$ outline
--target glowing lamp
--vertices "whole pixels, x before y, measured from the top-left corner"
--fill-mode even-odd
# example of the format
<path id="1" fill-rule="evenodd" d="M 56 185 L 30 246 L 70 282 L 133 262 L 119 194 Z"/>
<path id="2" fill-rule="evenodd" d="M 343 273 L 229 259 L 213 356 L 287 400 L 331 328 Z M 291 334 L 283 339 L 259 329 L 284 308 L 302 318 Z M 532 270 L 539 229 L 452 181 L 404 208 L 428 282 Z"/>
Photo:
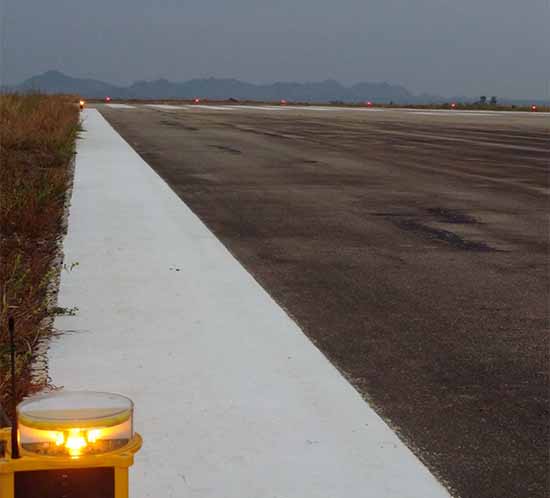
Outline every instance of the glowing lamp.
<path id="1" fill-rule="evenodd" d="M 84 100 L 80 100 L 79 102 L 79 106 L 81 110 L 84 109 L 85 103 L 85 101 Z"/>
<path id="2" fill-rule="evenodd" d="M 196 104 L 200 103 L 200 99 L 199 98 L 195 98 L 194 101 L 195 105 Z"/>
<path id="3" fill-rule="evenodd" d="M 452 109 L 456 109 L 457 106 L 456 103 L 452 103 L 451 106 Z"/>
<path id="4" fill-rule="evenodd" d="M 367 107 L 372 107 L 373 105 L 372 101 L 367 101 Z"/>
<path id="5" fill-rule="evenodd" d="M 107 96 L 105 99 L 105 100 L 107 103 L 111 101 L 111 97 Z"/>
<path id="6" fill-rule="evenodd" d="M 133 436 L 133 403 L 127 398 L 115 394 L 91 392 L 62 392 L 29 399 L 18 406 L 19 435 L 21 448 L 27 452 L 40 455 L 79 457 L 83 455 L 96 455 L 116 450 L 128 444 Z"/>
<path id="7" fill-rule="evenodd" d="M 532 111 L 535 112 L 537 111 L 537 107 L 536 105 L 532 105 L 531 108 Z"/>
<path id="8" fill-rule="evenodd" d="M 282 105 L 286 105 L 287 103 L 288 102 L 284 99 L 281 99 L 280 104 Z"/>
<path id="9" fill-rule="evenodd" d="M 0 430 L 0 446 L 3 441 L 4 454 L 0 453 L 0 497 L 5 498 L 39 498 L 55 496 L 60 485 L 64 488 L 62 496 L 77 496 L 81 498 L 129 498 L 128 469 L 133 463 L 133 456 L 141 446 L 141 437 L 133 431 L 133 402 L 124 396 L 109 393 L 60 391 L 30 398 L 17 406 L 18 444 L 12 445 L 10 430 Z M 16 448 L 21 456 L 15 454 Z"/>

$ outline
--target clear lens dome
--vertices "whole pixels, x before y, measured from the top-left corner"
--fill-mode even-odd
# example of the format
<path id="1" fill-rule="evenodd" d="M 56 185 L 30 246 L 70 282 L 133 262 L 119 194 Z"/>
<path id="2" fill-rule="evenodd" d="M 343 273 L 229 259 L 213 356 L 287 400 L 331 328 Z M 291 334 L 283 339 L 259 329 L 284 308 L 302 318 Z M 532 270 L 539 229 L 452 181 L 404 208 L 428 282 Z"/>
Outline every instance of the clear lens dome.
<path id="1" fill-rule="evenodd" d="M 104 453 L 118 449 L 126 445 L 133 438 L 133 404 L 131 400 L 123 396 L 112 393 L 60 391 L 46 395 L 31 398 L 19 404 L 17 409 L 20 443 L 24 450 L 38 454 L 52 456 L 69 456 L 76 457 Z"/>

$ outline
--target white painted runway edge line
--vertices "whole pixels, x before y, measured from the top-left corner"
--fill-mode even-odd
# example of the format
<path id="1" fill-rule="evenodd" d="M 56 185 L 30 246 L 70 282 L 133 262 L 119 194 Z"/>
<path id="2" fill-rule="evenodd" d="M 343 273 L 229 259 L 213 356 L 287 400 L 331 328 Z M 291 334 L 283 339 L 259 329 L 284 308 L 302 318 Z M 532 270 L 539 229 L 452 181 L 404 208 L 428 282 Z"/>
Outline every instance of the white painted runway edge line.
<path id="1" fill-rule="evenodd" d="M 66 333 L 51 341 L 48 370 L 54 383 L 67 388 L 114 391 L 128 395 L 136 402 L 136 428 L 145 440 L 131 473 L 132 498 L 449 498 L 449 494 L 307 338 L 296 325 L 178 197 L 94 109 L 84 111 L 84 131 L 77 147 L 76 168 L 68 234 L 64 242 L 65 264 L 80 263 L 76 269 L 62 274 L 58 305 L 80 308 L 76 316 L 57 317 L 55 326 Z"/>

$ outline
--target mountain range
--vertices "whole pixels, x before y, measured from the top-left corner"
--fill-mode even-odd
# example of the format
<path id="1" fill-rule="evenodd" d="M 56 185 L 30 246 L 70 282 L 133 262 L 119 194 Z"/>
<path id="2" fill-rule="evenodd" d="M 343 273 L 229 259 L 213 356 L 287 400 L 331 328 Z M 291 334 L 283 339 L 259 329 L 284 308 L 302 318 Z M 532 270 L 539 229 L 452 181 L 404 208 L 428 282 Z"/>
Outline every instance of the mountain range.
<path id="1" fill-rule="evenodd" d="M 458 96 L 448 98 L 427 94 L 415 95 L 402 86 L 384 82 L 380 83 L 362 82 L 347 87 L 334 80 L 302 83 L 292 82 L 279 82 L 267 84 L 252 84 L 235 79 L 215 78 L 192 79 L 184 82 L 172 82 L 166 79 L 159 79 L 151 81 L 137 81 L 128 86 L 120 86 L 89 78 L 75 78 L 58 71 L 52 70 L 39 75 L 32 77 L 17 85 L 2 88 L 3 91 L 57 93 L 77 94 L 85 98 L 103 98 L 108 96 L 114 99 L 139 99 L 150 100 L 199 98 L 217 100 L 231 99 L 261 101 L 278 101 L 282 99 L 295 102 L 318 103 L 338 102 L 349 103 L 364 102 L 369 100 L 378 103 L 415 104 L 434 104 L 453 101 L 468 103 L 476 102 L 478 98 Z M 499 99 L 499 103 L 523 105 L 549 105 L 550 102 L 542 100 L 525 100 Z"/>
<path id="2" fill-rule="evenodd" d="M 360 83 L 347 87 L 334 80 L 328 80 L 321 82 L 299 83 L 293 82 L 280 82 L 268 84 L 254 84 L 232 79 L 209 78 L 188 80 L 183 82 L 174 82 L 164 79 L 149 81 L 138 81 L 128 86 L 119 86 L 94 79 L 72 77 L 57 71 L 48 71 L 42 74 L 32 77 L 17 85 L 3 89 L 18 92 L 39 91 L 45 93 L 60 93 L 77 94 L 85 98 L 102 98 L 109 96 L 114 99 L 186 99 L 201 98 L 217 100 L 229 99 L 265 101 L 277 101 L 282 99 L 299 102 L 357 102 L 369 100 L 380 102 L 411 103 L 418 101 L 419 97 L 413 95 L 403 86 L 386 83 Z"/>

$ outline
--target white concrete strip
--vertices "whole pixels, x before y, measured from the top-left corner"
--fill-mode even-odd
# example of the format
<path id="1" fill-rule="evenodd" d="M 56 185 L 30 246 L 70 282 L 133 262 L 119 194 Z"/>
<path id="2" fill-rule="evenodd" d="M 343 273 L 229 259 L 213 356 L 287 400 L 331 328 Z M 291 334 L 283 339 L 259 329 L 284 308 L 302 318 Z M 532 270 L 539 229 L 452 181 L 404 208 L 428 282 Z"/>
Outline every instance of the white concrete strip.
<path id="1" fill-rule="evenodd" d="M 64 243 L 65 263 L 79 262 L 77 269 L 62 274 L 59 306 L 80 308 L 76 316 L 56 318 L 56 327 L 69 332 L 52 341 L 49 357 L 50 375 L 57 386 L 122 392 L 136 402 L 136 426 L 145 440 L 131 475 L 133 498 L 449 498 L 448 493 L 306 337 L 296 325 L 176 195 L 106 122 L 97 110 L 85 110 L 83 139 L 79 141 L 68 235 Z"/>
<path id="2" fill-rule="evenodd" d="M 111 103 L 107 104 L 104 104 L 108 107 L 118 109 L 134 109 L 137 107 L 131 105 L 116 103 Z"/>
<path id="3" fill-rule="evenodd" d="M 179 106 L 164 104 L 146 104 L 145 107 L 155 108 L 159 109 L 168 110 L 181 110 L 185 109 L 185 106 Z"/>

